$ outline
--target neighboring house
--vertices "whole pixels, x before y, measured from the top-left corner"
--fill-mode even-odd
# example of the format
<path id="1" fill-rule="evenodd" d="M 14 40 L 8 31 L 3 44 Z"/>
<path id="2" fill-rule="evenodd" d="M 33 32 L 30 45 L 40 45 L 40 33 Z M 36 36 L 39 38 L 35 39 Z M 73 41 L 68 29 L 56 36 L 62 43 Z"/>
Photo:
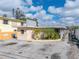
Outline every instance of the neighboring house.
<path id="1" fill-rule="evenodd" d="M 18 39 L 24 40 L 22 39 L 27 40 L 34 40 L 33 38 L 34 32 L 33 34 L 33 30 L 38 29 L 42 29 L 43 30 L 49 28 L 54 29 L 58 31 L 60 35 L 60 39 L 62 39 L 64 34 L 66 33 L 66 27 L 58 26 L 54 26 L 50 27 L 18 27 L 18 31 L 21 31 L 21 34 L 19 38 Z M 38 35 L 40 35 L 44 34 L 42 32 Z"/>
<path id="2" fill-rule="evenodd" d="M 5 17 L 0 17 L 0 40 L 8 39 L 12 39 L 12 36 L 11 35 L 16 32 L 14 31 L 18 29 L 17 28 L 22 26 L 26 26 L 26 22 L 22 20 L 17 19 L 13 19 Z M 16 34 L 19 33 L 18 30 Z"/>
<path id="3" fill-rule="evenodd" d="M 26 26 L 26 22 L 22 20 L 17 19 L 13 19 L 5 17 L 0 17 L 0 24 L 4 24 L 13 26 L 13 27 Z"/>

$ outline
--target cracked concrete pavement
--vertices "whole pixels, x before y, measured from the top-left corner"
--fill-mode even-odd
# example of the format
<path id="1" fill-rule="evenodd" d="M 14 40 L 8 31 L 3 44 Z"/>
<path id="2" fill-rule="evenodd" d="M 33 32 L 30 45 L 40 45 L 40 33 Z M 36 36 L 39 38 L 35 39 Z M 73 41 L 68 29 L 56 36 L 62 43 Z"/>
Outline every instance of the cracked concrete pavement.
<path id="1" fill-rule="evenodd" d="M 78 48 L 75 46 L 76 45 L 72 46 L 66 42 L 64 41 L 60 41 L 52 42 L 54 41 L 42 42 L 44 41 L 40 42 L 34 41 L 35 42 L 31 41 L 33 42 L 22 41 L 16 40 L 12 40 L 10 41 L 0 41 L 0 59 L 79 59 L 79 53 Z"/>

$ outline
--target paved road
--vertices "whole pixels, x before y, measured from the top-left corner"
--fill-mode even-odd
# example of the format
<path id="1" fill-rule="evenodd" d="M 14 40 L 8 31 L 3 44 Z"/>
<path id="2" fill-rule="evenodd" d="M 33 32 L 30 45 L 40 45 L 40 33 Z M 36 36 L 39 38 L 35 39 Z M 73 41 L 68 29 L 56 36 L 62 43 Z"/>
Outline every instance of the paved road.
<path id="1" fill-rule="evenodd" d="M 78 55 L 78 51 L 77 47 L 76 46 L 72 46 L 69 44 L 67 44 L 67 42 L 60 41 L 56 42 L 51 41 L 49 42 L 34 42 L 36 41 L 32 42 L 18 41 L 14 40 L 16 41 L 10 41 L 12 42 L 8 41 L 3 42 L 1 43 L 0 41 L 0 59 L 75 59 L 73 58 L 78 59 L 79 59 L 77 55 Z M 75 51 L 76 49 L 77 51 Z M 74 57 L 75 56 L 77 57 Z"/>

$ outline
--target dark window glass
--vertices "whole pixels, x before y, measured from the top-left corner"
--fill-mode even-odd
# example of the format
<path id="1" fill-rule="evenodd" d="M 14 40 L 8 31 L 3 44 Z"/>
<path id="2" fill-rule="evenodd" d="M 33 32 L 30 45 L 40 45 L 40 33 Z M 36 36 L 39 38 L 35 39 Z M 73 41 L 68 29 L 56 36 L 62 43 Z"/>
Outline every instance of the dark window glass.
<path id="1" fill-rule="evenodd" d="M 3 24 L 8 24 L 8 20 L 3 20 Z"/>
<path id="2" fill-rule="evenodd" d="M 24 30 L 21 30 L 21 34 L 24 34 Z"/>
<path id="3" fill-rule="evenodd" d="M 23 24 L 25 23 L 21 22 L 21 26 L 25 25 Z"/>
<path id="4" fill-rule="evenodd" d="M 55 29 L 56 32 L 59 32 L 59 29 Z"/>

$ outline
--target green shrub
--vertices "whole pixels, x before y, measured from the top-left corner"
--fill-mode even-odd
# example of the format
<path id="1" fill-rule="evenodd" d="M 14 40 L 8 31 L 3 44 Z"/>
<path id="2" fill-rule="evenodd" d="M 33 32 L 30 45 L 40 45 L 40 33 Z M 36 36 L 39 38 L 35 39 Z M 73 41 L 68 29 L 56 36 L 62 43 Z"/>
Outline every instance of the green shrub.
<path id="1" fill-rule="evenodd" d="M 54 30 L 56 29 L 51 29 L 47 28 L 49 29 L 35 29 L 34 32 L 34 39 L 38 39 L 36 38 L 40 39 L 40 36 L 37 34 L 41 34 L 39 33 L 42 32 L 44 33 L 44 39 L 48 39 L 46 40 L 53 39 L 51 40 L 55 39 L 59 39 L 60 38 L 59 33 Z"/>

